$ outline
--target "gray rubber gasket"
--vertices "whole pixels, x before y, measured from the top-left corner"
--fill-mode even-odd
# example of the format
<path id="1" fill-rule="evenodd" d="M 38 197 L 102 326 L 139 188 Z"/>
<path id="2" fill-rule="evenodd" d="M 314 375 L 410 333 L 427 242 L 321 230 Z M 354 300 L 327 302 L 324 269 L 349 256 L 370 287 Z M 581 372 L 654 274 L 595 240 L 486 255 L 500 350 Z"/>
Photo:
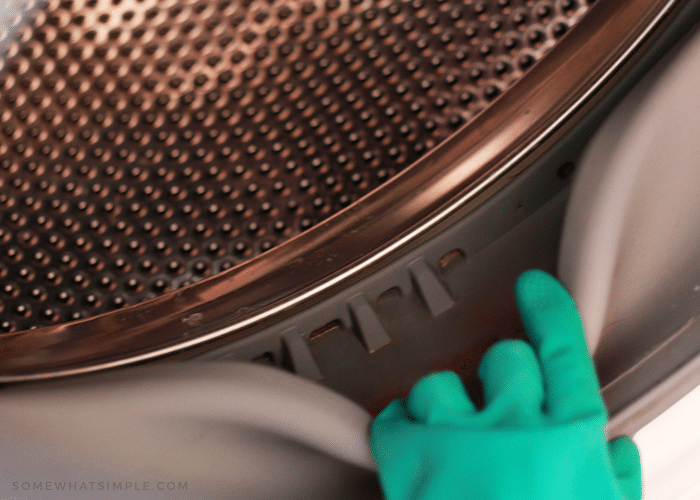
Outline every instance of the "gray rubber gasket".
<path id="1" fill-rule="evenodd" d="M 431 371 L 452 368 L 459 373 L 478 402 L 481 393 L 476 371 L 480 357 L 491 344 L 502 338 L 522 337 L 524 333 L 516 312 L 512 292 L 515 278 L 526 269 L 539 268 L 554 273 L 562 221 L 573 169 L 586 143 L 604 117 L 650 66 L 700 19 L 700 2 L 687 6 L 637 62 L 593 109 L 542 156 L 504 189 L 457 223 L 381 270 L 328 299 L 284 321 L 238 341 L 196 356 L 200 359 L 226 359 L 261 362 L 279 366 L 320 382 L 346 395 L 376 413 L 393 398 L 404 394 L 419 377 Z M 605 369 L 606 379 L 601 381 L 607 405 L 617 414 L 669 374 L 677 366 L 677 360 L 656 358 L 664 367 L 649 377 L 636 373 L 629 393 L 606 389 L 621 374 Z"/>

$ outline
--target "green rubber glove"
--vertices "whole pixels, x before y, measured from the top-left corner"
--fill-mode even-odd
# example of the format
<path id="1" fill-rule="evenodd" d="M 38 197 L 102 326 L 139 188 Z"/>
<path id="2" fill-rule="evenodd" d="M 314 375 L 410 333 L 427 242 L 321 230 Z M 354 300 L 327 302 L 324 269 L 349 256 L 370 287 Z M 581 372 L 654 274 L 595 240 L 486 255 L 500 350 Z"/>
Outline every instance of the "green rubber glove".
<path id="1" fill-rule="evenodd" d="M 607 415 L 601 396 L 593 363 L 589 355 L 581 321 L 572 298 L 554 278 L 542 271 L 528 271 L 519 278 L 516 285 L 517 304 L 531 345 L 519 340 L 500 341 L 486 353 L 479 367 L 479 376 L 483 384 L 486 404 L 482 411 L 476 410 L 458 376 L 452 372 L 435 373 L 420 380 L 405 399 L 394 400 L 374 421 L 371 432 L 371 449 L 377 463 L 380 479 L 386 500 L 639 500 L 641 496 L 641 472 L 638 452 L 633 442 L 625 436 L 607 444 L 605 431 Z"/>

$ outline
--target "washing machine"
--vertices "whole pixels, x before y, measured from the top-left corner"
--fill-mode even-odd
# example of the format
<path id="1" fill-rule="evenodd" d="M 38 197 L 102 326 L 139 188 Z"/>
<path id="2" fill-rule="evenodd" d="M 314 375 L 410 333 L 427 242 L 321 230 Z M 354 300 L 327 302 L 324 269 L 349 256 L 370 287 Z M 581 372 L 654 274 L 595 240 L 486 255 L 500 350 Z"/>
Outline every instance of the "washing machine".
<path id="1" fill-rule="evenodd" d="M 478 404 L 483 399 L 475 368 L 484 352 L 499 339 L 525 338 L 511 291 L 519 273 L 536 267 L 560 275 L 580 303 L 610 420 L 609 435 L 634 434 L 699 383 L 694 363 L 700 346 L 695 324 L 700 310 L 699 287 L 691 270 L 673 279 L 658 309 L 613 299 L 640 285 L 620 266 L 625 218 L 618 226 L 598 228 L 595 209 L 625 198 L 615 189 L 605 199 L 580 193 L 603 193 L 609 169 L 588 167 L 610 161 L 650 90 L 688 45 L 700 16 L 700 4 L 686 0 L 485 0 L 220 0 L 51 0 L 23 3 L 12 0 L 0 14 L 0 312 L 0 398 L 5 397 L 5 449 L 13 451 L 0 494 L 25 498 L 381 498 L 365 438 L 369 419 L 426 373 L 450 369 L 459 374 Z M 632 321 L 623 312 L 653 311 Z"/>

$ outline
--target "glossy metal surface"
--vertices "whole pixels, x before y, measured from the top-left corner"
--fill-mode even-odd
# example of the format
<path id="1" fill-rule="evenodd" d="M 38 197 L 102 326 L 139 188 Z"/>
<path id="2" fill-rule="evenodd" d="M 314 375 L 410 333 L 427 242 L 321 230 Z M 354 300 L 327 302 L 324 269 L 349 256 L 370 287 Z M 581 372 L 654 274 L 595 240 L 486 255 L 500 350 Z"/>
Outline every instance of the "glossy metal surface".
<path id="1" fill-rule="evenodd" d="M 280 246 L 212 278 L 133 307 L 78 322 L 2 335 L 0 380 L 25 380 L 72 374 L 152 359 L 215 340 L 231 341 L 290 314 L 339 289 L 390 260 L 478 205 L 522 170 L 546 141 L 558 133 L 615 75 L 681 2 L 638 0 L 623 4 L 601 0 L 529 74 L 472 122 L 426 156 L 349 207 Z"/>
<path id="2" fill-rule="evenodd" d="M 284 0 L 260 3 L 244 0 L 198 1 L 48 0 L 26 18 L 4 54 L 0 47 L 0 330 L 7 333 L 83 319 L 139 303 L 192 284 L 251 259 L 283 243 L 343 209 L 405 169 L 474 118 L 526 75 L 585 15 L 590 5 L 574 0 L 548 0 L 534 5 L 527 0 L 495 0 L 466 6 L 459 0 L 315 0 L 301 4 Z"/>

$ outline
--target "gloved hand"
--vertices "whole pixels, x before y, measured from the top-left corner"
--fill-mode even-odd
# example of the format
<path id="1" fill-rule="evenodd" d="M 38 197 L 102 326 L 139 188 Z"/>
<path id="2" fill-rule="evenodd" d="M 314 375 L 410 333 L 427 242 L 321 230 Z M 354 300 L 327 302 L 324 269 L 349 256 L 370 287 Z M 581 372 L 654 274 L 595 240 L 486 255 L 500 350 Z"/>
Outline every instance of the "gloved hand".
<path id="1" fill-rule="evenodd" d="M 579 316 L 572 298 L 554 278 L 542 271 L 528 271 L 516 283 L 516 300 L 531 346 L 520 340 L 499 341 L 486 353 L 479 367 L 479 376 L 483 384 L 486 404 L 482 411 L 477 411 L 456 374 L 452 372 L 435 373 L 420 380 L 405 399 L 394 400 L 373 422 L 371 433 L 371 449 L 377 463 L 380 480 L 386 500 L 639 500 L 641 496 L 641 472 L 638 452 L 633 442 L 626 436 L 607 443 L 605 431 L 607 416 Z"/>

